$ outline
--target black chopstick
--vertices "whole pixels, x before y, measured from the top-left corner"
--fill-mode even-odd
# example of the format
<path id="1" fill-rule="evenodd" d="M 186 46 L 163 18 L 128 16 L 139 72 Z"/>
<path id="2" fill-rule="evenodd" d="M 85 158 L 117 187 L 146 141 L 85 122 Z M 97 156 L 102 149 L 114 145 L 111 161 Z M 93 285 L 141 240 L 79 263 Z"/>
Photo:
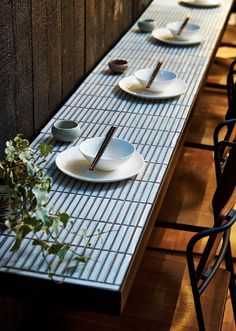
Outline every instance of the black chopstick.
<path id="1" fill-rule="evenodd" d="M 93 171 L 94 169 L 94 168 L 100 159 L 105 150 L 111 139 L 117 127 L 115 126 L 111 126 L 111 127 L 106 135 L 104 140 L 97 153 L 92 163 L 89 168 L 89 170 Z"/>
<path id="2" fill-rule="evenodd" d="M 188 16 L 184 21 L 180 27 L 178 33 L 177 31 L 176 35 L 180 35 L 187 24 L 190 18 Z"/>
<path id="3" fill-rule="evenodd" d="M 162 62 L 158 62 L 156 67 L 153 72 L 146 86 L 146 88 L 150 88 L 151 85 L 154 79 L 159 71 L 162 64 Z"/>

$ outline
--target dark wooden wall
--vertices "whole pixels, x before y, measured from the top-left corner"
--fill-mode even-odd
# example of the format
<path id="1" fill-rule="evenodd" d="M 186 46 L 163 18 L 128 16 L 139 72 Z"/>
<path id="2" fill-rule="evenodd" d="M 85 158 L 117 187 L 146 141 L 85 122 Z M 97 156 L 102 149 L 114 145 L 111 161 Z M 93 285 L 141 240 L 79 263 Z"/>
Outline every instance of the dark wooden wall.
<path id="1" fill-rule="evenodd" d="M 12 137 L 19 132 L 29 139 L 33 138 L 52 115 L 68 97 L 98 61 L 112 46 L 140 15 L 145 8 L 152 0 L 1 0 L 0 11 L 0 88 L 0 154 L 2 155 L 6 140 Z"/>

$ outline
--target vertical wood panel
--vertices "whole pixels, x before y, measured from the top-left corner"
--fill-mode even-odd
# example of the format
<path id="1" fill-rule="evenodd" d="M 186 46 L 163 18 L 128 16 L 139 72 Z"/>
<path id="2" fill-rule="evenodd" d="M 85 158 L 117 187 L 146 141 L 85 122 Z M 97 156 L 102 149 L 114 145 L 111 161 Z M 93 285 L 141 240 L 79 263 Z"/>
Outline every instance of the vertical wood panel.
<path id="1" fill-rule="evenodd" d="M 120 0 L 113 0 L 113 8 L 111 24 L 113 28 L 112 41 L 112 45 L 117 42 L 120 38 L 128 29 L 132 23 L 132 8 L 133 4 L 132 1 Z"/>
<path id="2" fill-rule="evenodd" d="M 124 32 L 124 28 L 126 31 L 133 23 L 133 17 L 132 12 L 133 8 L 133 4 L 132 0 L 126 1 L 127 0 L 123 0 L 123 5 L 124 21 L 125 25 L 123 25 L 123 31 L 121 32 Z"/>
<path id="3" fill-rule="evenodd" d="M 136 20 L 144 10 L 152 1 L 153 0 L 133 0 L 133 20 Z"/>
<path id="4" fill-rule="evenodd" d="M 85 1 L 87 0 L 74 0 L 74 30 L 73 51 L 74 75 L 73 83 L 78 85 L 78 83 L 84 75 L 85 73 L 85 26 L 84 28 L 85 20 Z"/>
<path id="5" fill-rule="evenodd" d="M 86 1 L 86 12 L 85 14 L 86 18 L 85 23 L 86 21 L 86 35 L 85 33 L 86 43 L 85 55 L 86 63 L 86 72 L 90 70 L 101 56 L 104 51 L 104 23 L 105 25 L 104 18 L 105 0 L 95 1 L 97 0 Z"/>
<path id="6" fill-rule="evenodd" d="M 84 59 L 85 55 L 84 46 L 84 9 L 84 0 L 62 0 L 62 28 L 61 32 L 62 44 L 62 99 L 64 100 L 68 97 L 84 74 Z"/>
<path id="7" fill-rule="evenodd" d="M 18 115 L 18 124 L 19 126 L 17 130 L 18 132 L 23 133 L 26 138 L 32 138 L 34 131 L 33 118 L 34 120 L 33 112 L 28 110 L 33 109 L 33 97 L 32 74 L 32 44 L 31 37 L 32 39 L 31 28 L 31 9 L 30 0 L 19 0 L 21 1 L 14 0 L 14 34 L 18 38 L 14 38 L 15 48 L 16 65 L 15 69 L 16 81 L 15 80 L 16 96 L 15 111 Z"/>
<path id="8" fill-rule="evenodd" d="M 62 44 L 62 97 L 63 99 L 70 93 L 73 82 L 73 15 L 73 0 L 67 1 L 69 0 L 61 0 L 62 4 L 61 8 L 62 12 L 61 14 L 62 20 L 61 24 L 62 24 L 61 36 Z"/>
<path id="9" fill-rule="evenodd" d="M 47 55 L 48 59 L 48 77 L 49 81 L 48 86 L 48 101 L 49 115 L 53 114 L 60 103 L 62 99 L 61 74 L 61 0 L 47 0 L 47 34 L 48 52 L 45 56 Z"/>
<path id="10" fill-rule="evenodd" d="M 89 1 L 86 1 L 86 56 L 86 71 L 90 70 L 110 47 L 115 44 L 119 38 L 129 27 L 132 23 L 132 1 L 122 0 L 93 0 Z"/>
<path id="11" fill-rule="evenodd" d="M 1 94 L 0 101 L 0 133 L 1 139 L 0 143 L 1 153 L 1 157 L 2 157 L 5 145 L 5 141 L 17 130 L 18 121 L 15 110 L 15 72 L 14 74 L 15 66 L 14 44 L 13 39 L 14 38 L 13 31 L 13 27 L 12 23 L 13 19 L 13 12 L 12 1 L 8 0 L 2 0 L 1 3 L 1 20 L 0 27 L 1 25 L 0 42 L 1 47 L 0 58 L 0 68 L 1 72 L 0 77 Z"/>
<path id="12" fill-rule="evenodd" d="M 47 1 L 45 0 L 37 1 L 39 0 L 32 0 L 32 30 L 33 64 L 33 80 L 34 102 L 34 112 L 35 128 L 36 132 L 39 131 L 49 116 L 49 109 L 48 105 L 49 93 L 48 64 L 47 32 Z"/>
<path id="13" fill-rule="evenodd" d="M 105 32 L 104 41 L 104 47 L 106 50 L 110 49 L 113 43 L 114 43 L 115 33 L 114 10 L 114 6 L 115 0 L 106 0 L 105 7 L 105 25 L 104 34 Z"/>
<path id="14" fill-rule="evenodd" d="M 132 23 L 132 5 L 133 7 L 132 1 L 121 0 L 121 4 L 120 25 L 120 35 L 124 33 L 124 31 L 125 31 L 129 28 Z"/>

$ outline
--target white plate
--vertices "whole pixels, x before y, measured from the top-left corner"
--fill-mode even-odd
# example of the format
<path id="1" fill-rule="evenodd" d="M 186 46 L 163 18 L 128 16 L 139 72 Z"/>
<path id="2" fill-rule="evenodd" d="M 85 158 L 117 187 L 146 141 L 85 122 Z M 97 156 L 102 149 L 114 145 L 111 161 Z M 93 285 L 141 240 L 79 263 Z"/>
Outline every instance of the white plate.
<path id="1" fill-rule="evenodd" d="M 186 92 L 187 88 L 187 85 L 182 80 L 178 79 L 163 91 L 154 93 L 155 92 L 149 92 L 143 88 L 136 78 L 132 75 L 133 76 L 128 76 L 123 78 L 119 83 L 120 88 L 124 91 L 134 96 L 150 99 L 163 99 L 172 98 L 180 95 L 185 92 Z"/>
<path id="2" fill-rule="evenodd" d="M 183 0 L 179 2 L 185 4 L 186 4 L 193 7 L 208 8 L 216 7 L 221 5 L 222 1 L 223 0 L 206 0 L 203 2 L 197 2 L 194 0 Z"/>
<path id="3" fill-rule="evenodd" d="M 79 150 L 78 146 L 70 148 L 57 155 L 55 162 L 58 168 L 65 174 L 77 179 L 84 181 L 99 183 L 105 183 L 119 181 L 132 177 L 136 175 L 144 168 L 145 162 L 142 156 L 138 153 L 134 154 L 128 161 L 115 171 L 111 171 L 107 172 L 101 171 L 94 169 L 94 171 L 89 170 L 90 163 L 85 159 Z"/>
<path id="4" fill-rule="evenodd" d="M 201 33 L 200 32 L 195 34 L 191 39 L 185 40 L 179 40 L 174 37 L 171 33 L 169 29 L 165 28 L 161 28 L 153 30 L 152 35 L 157 40 L 170 45 L 187 46 L 198 44 L 204 41 L 205 40 L 205 36 Z"/>

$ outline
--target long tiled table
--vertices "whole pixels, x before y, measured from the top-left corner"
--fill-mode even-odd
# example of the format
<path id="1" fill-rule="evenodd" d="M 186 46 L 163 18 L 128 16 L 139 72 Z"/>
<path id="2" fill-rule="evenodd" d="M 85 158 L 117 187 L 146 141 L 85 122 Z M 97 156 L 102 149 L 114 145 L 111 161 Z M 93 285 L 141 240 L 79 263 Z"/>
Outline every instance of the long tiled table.
<path id="1" fill-rule="evenodd" d="M 120 41 L 105 57 L 40 133 L 31 145 L 35 146 L 40 142 L 53 144 L 53 153 L 47 163 L 48 174 L 52 176 L 54 182 L 49 203 L 57 211 L 65 211 L 69 213 L 74 223 L 69 232 L 61 231 L 61 239 L 74 245 L 78 252 L 84 253 L 91 259 L 66 279 L 62 285 L 55 285 L 48 279 L 47 267 L 43 261 L 39 248 L 30 246 L 31 238 L 25 240 L 21 250 L 14 254 L 8 250 L 13 241 L 12 237 L 6 230 L 0 237 L 1 276 L 5 281 L 10 280 L 19 288 L 25 286 L 33 291 L 47 289 L 52 288 L 59 296 L 69 294 L 71 299 L 82 295 L 84 305 L 92 304 L 97 308 L 102 307 L 119 312 L 123 307 L 154 222 L 154 212 L 160 207 L 169 174 L 173 169 L 175 154 L 179 147 L 194 103 L 213 57 L 229 15 L 232 0 L 224 0 L 220 7 L 209 9 L 192 8 L 180 5 L 176 0 L 154 0 L 141 17 L 155 19 L 158 27 L 164 27 L 167 22 L 184 18 L 190 16 L 192 21 L 201 25 L 203 31 L 207 38 L 201 45 L 185 47 L 175 47 L 159 43 L 147 33 L 139 33 L 136 22 Z M 57 154 L 89 137 L 103 135 L 112 123 L 119 125 L 116 135 L 133 143 L 144 158 L 146 163 L 143 171 L 133 178 L 119 182 L 103 184 L 96 184 L 76 180 L 65 175 L 58 170 L 54 162 Z M 154 101 L 136 98 L 125 93 L 117 85 L 122 76 L 110 74 L 107 70 L 108 61 L 115 58 L 126 58 L 130 66 L 125 76 L 132 74 L 138 68 L 155 65 L 158 60 L 163 62 L 165 68 L 176 71 L 181 79 L 188 84 L 187 92 L 179 97 L 173 99 Z M 69 145 L 57 142 L 51 137 L 51 126 L 54 121 L 63 118 L 77 120 L 81 127 L 81 137 Z M 103 232 L 102 239 L 95 235 L 90 238 L 92 246 L 84 251 L 82 235 L 84 227 L 89 235 L 97 234 L 98 229 Z M 54 261 L 55 273 L 60 278 L 67 267 Z"/>

